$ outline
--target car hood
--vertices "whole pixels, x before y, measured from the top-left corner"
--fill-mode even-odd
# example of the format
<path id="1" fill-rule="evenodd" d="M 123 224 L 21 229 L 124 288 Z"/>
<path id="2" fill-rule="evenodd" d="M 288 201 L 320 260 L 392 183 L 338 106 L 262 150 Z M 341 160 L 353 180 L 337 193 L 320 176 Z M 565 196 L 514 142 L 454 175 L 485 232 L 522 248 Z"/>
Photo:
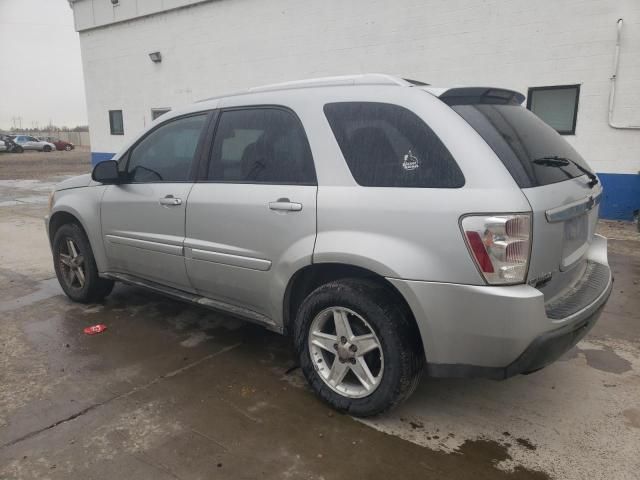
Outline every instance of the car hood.
<path id="1" fill-rule="evenodd" d="M 85 174 L 69 178 L 59 183 L 55 187 L 56 191 L 69 189 L 86 187 L 93 183 L 94 183 L 91 178 L 91 174 Z"/>

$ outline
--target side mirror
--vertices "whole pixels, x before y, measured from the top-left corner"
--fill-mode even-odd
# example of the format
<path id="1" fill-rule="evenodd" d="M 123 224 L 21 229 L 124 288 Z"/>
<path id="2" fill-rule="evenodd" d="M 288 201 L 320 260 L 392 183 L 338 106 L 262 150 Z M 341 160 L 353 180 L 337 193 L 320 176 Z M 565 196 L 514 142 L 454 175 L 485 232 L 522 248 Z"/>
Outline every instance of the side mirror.
<path id="1" fill-rule="evenodd" d="M 115 184 L 120 183 L 121 178 L 120 174 L 118 170 L 118 165 L 117 161 L 113 160 L 108 160 L 97 163 L 92 172 L 92 179 L 97 182 L 105 184 Z"/>

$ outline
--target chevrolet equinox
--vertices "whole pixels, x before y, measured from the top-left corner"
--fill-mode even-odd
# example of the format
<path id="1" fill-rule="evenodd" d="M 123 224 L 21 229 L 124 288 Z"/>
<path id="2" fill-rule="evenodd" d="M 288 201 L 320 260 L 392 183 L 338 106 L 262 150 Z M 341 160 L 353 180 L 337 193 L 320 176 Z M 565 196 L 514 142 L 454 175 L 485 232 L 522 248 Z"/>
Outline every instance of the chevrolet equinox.
<path id="1" fill-rule="evenodd" d="M 309 80 L 268 86 L 203 101 L 161 116 L 111 160 L 98 163 L 91 174 L 65 180 L 54 189 L 46 222 L 57 276 L 64 292 L 75 302 L 98 302 L 110 293 L 116 280 L 237 316 L 293 337 L 302 370 L 313 390 L 334 408 L 358 416 L 377 415 L 411 395 L 423 371 L 434 377 L 480 377 L 501 379 L 542 369 L 578 342 L 595 323 L 613 287 L 605 237 L 594 234 L 603 187 L 583 159 L 559 134 L 523 106 L 523 94 L 500 88 L 438 88 L 385 75 L 370 74 Z"/>

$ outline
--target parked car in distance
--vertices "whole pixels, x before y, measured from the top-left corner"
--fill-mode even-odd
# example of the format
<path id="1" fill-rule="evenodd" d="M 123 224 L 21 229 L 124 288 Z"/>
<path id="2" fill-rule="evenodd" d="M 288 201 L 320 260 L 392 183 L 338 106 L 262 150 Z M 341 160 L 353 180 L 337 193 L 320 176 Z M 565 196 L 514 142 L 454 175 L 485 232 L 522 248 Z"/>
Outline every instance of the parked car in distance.
<path id="1" fill-rule="evenodd" d="M 58 279 L 67 296 L 78 302 L 97 302 L 110 293 L 115 281 L 141 286 L 178 299 L 225 312 L 293 336 L 302 371 L 314 391 L 332 407 L 357 416 L 375 415 L 396 405 L 411 394 L 424 371 L 434 377 L 483 377 L 502 379 L 544 368 L 577 343 L 595 323 L 613 288 L 605 238 L 595 234 L 602 189 L 598 178 L 565 139 L 522 105 L 523 94 L 499 88 L 436 88 L 386 75 L 357 75 L 266 86 L 231 96 L 206 100 L 166 114 L 110 160 L 96 164 L 92 174 L 65 180 L 53 191 L 46 223 Z"/>
<path id="2" fill-rule="evenodd" d="M 70 151 L 74 149 L 75 145 L 70 142 L 65 141 L 55 137 L 45 137 L 43 140 L 53 144 L 58 151 Z"/>
<path id="3" fill-rule="evenodd" d="M 26 135 L 15 135 L 15 142 L 19 145 L 25 150 L 34 150 L 46 152 L 49 152 L 56 149 L 55 145 L 53 143 L 38 139 L 32 136 Z"/>
<path id="4" fill-rule="evenodd" d="M 0 135 L 0 141 L 1 143 L 0 148 L 0 152 L 15 153 L 21 153 L 24 151 L 22 147 L 16 143 L 14 137 L 10 135 Z"/>

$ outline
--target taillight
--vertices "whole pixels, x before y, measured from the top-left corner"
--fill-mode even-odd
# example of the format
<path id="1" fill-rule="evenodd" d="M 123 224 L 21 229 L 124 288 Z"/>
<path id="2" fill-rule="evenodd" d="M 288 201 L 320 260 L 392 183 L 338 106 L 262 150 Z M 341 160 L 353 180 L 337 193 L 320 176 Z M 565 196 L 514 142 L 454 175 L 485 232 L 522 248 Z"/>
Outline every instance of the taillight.
<path id="1" fill-rule="evenodd" d="M 461 225 L 467 245 L 478 268 L 488 284 L 509 284 L 524 283 L 526 276 L 529 262 L 531 233 L 531 218 L 529 214 L 502 214 L 498 215 L 469 215 L 462 218 Z"/>

